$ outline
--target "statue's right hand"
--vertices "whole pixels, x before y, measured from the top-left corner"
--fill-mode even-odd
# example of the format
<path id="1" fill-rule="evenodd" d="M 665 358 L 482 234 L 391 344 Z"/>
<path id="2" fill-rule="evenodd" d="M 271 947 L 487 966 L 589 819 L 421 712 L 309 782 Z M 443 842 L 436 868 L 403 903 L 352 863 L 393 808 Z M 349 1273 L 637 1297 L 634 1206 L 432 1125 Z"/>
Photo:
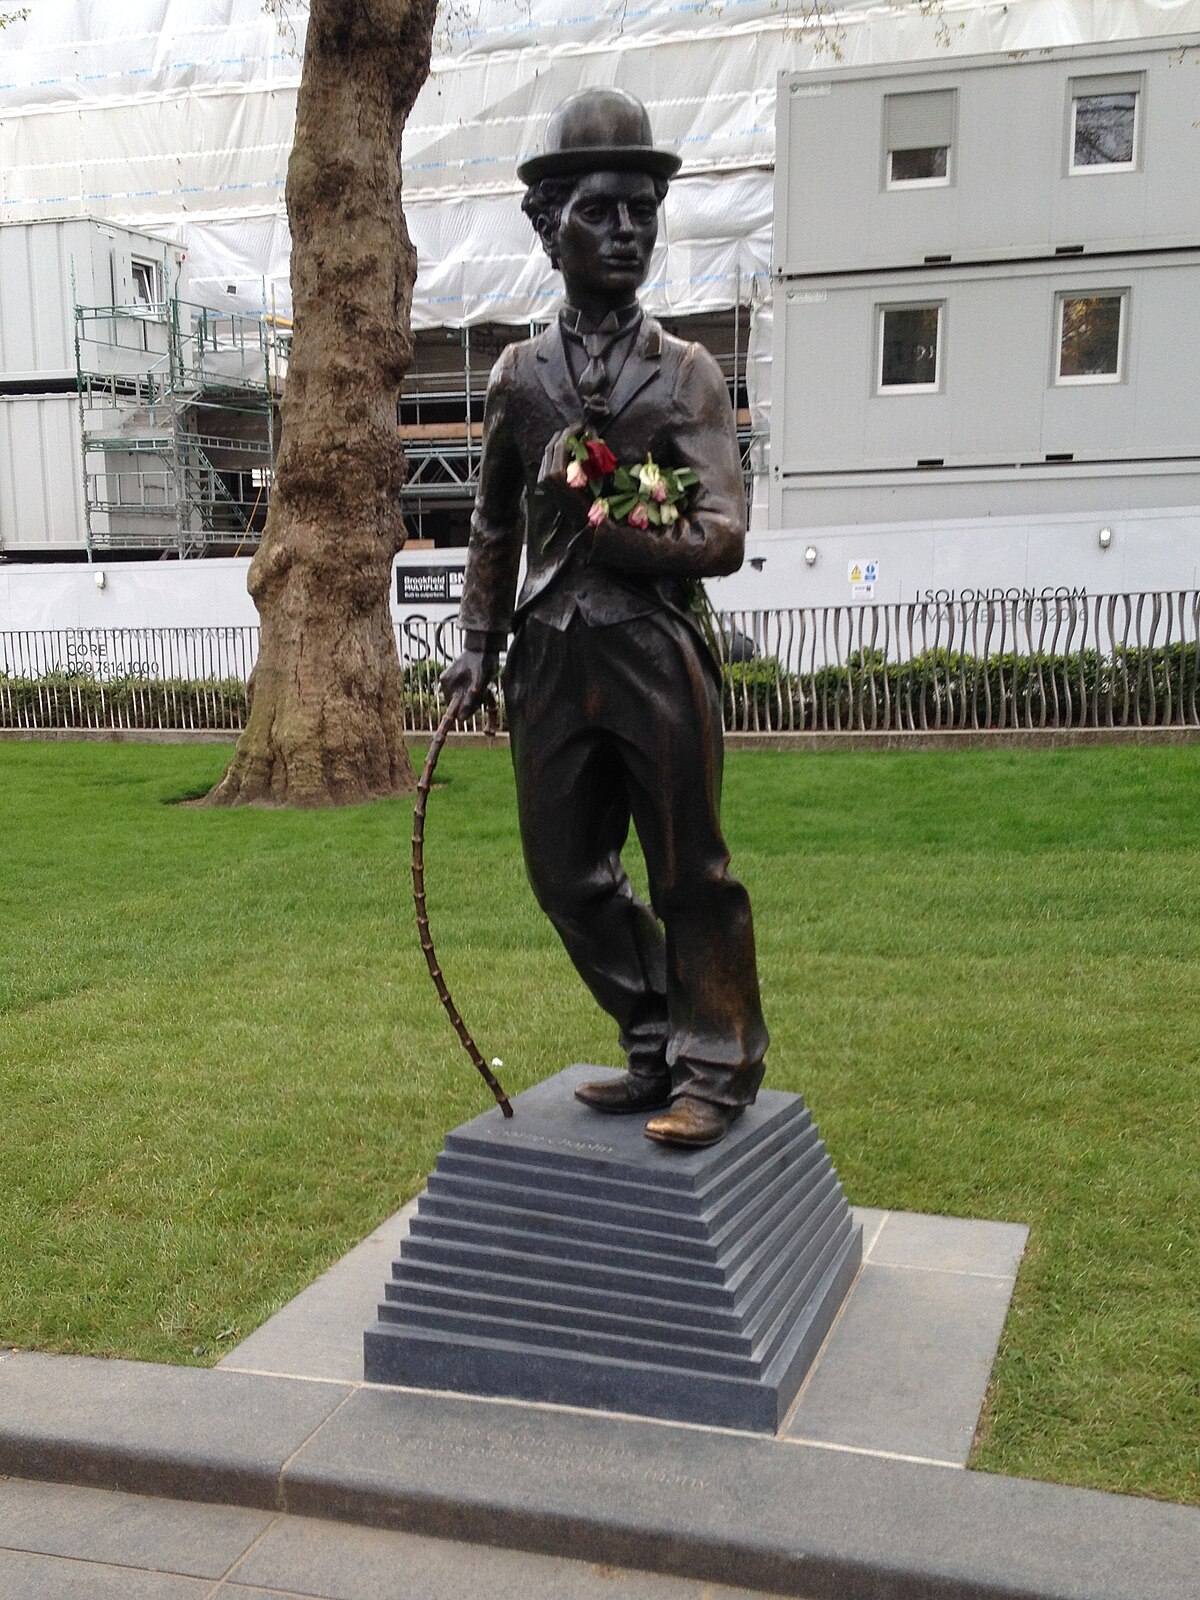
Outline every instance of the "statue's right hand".
<path id="1" fill-rule="evenodd" d="M 538 487 L 545 489 L 549 487 L 562 491 L 567 490 L 566 475 L 568 464 L 568 455 L 566 445 L 566 439 L 581 430 L 568 428 L 559 431 L 550 439 L 545 448 L 538 475 Z"/>
<path id="2" fill-rule="evenodd" d="M 498 666 L 498 655 L 494 652 L 467 648 L 462 652 L 441 676 L 440 685 L 449 710 L 455 721 L 465 720 L 474 714 L 482 704 Z"/>
<path id="3" fill-rule="evenodd" d="M 537 479 L 537 492 L 549 496 L 560 507 L 574 514 L 590 505 L 590 496 L 586 491 L 586 485 L 572 487 L 568 481 L 568 471 L 574 462 L 574 456 L 567 446 L 567 439 L 584 432 L 580 423 L 572 428 L 562 429 L 551 438 L 545 448 Z"/>

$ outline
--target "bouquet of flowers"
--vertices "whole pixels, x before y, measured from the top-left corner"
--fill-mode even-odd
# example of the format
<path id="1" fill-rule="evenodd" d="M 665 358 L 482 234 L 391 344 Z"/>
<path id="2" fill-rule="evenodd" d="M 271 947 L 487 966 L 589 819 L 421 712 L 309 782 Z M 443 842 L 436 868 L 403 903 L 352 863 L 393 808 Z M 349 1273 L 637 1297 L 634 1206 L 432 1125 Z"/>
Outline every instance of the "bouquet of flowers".
<path id="1" fill-rule="evenodd" d="M 680 519 L 682 503 L 700 479 L 692 468 L 661 469 L 648 453 L 642 464 L 621 465 L 604 441 L 589 430 L 580 435 L 569 435 L 565 442 L 570 458 L 565 476 L 569 487 L 590 490 L 594 498 L 586 520 L 594 527 L 609 519 L 643 529 L 653 526 L 668 528 Z M 721 662 L 716 616 L 700 578 L 685 580 L 686 603 L 717 662 Z"/>
<path id="2" fill-rule="evenodd" d="M 680 519 L 682 503 L 699 480 L 692 468 L 660 468 L 649 454 L 640 464 L 621 465 L 606 443 L 589 430 L 580 435 L 569 435 L 565 443 L 571 457 L 565 474 L 569 487 L 590 489 L 594 499 L 587 520 L 594 527 L 609 519 L 640 528 L 669 527 Z"/>

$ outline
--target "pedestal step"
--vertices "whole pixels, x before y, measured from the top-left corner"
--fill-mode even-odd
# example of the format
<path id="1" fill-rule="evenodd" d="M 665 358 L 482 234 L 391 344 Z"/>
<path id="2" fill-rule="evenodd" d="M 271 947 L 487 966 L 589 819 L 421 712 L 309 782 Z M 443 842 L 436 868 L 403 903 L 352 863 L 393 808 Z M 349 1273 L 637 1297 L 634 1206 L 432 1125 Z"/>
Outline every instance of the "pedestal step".
<path id="1" fill-rule="evenodd" d="M 802 1098 L 763 1090 L 721 1143 L 701 1151 L 674 1150 L 645 1140 L 643 1117 L 600 1116 L 573 1098 L 575 1084 L 604 1075 L 604 1069 L 578 1065 L 516 1097 L 511 1122 L 492 1110 L 450 1133 L 387 1286 L 378 1321 L 365 1335 L 365 1373 L 369 1381 L 545 1401 L 764 1431 L 777 1430 L 859 1267 L 862 1237 Z"/>

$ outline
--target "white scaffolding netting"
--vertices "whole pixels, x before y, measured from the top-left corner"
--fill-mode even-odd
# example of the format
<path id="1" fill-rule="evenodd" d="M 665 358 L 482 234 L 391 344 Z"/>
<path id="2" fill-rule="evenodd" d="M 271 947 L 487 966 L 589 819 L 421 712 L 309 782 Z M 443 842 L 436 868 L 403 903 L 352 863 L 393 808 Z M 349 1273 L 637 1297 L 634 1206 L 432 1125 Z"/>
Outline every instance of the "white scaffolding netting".
<path id="1" fill-rule="evenodd" d="M 458 0 L 440 34 L 433 72 L 410 120 L 405 142 L 406 210 L 422 266 L 413 311 L 418 327 L 495 320 L 519 323 L 542 316 L 557 291 L 514 202 L 516 157 L 535 147 L 545 118 L 559 100 L 583 84 L 617 83 L 646 100 L 659 141 L 678 147 L 686 164 L 669 197 L 663 237 L 647 297 L 654 308 L 678 313 L 728 305 L 769 267 L 775 85 L 778 72 L 833 64 L 820 36 L 781 0 L 638 0 L 621 7 L 582 0 Z M 0 220 L 18 222 L 90 213 L 185 243 L 194 297 L 221 307 L 288 309 L 288 243 L 283 187 L 300 61 L 257 0 L 125 0 L 118 6 L 79 0 L 29 0 L 30 16 L 0 33 Z M 1033 0 L 945 5 L 940 26 L 911 2 L 899 5 L 853 4 L 836 13 L 823 35 L 851 65 L 1177 33 L 1200 28 L 1200 0 Z M 296 6 L 296 47 L 303 46 L 304 7 Z"/>
<path id="2" fill-rule="evenodd" d="M 1200 0 L 948 0 L 931 16 L 918 0 L 881 4 L 852 0 L 817 28 L 805 24 L 799 0 L 632 0 L 616 6 L 593 0 L 454 0 L 439 32 L 433 68 L 405 135 L 405 211 L 420 263 L 412 316 L 417 328 L 495 321 L 519 326 L 548 316 L 559 287 L 519 210 L 515 161 L 537 147 L 547 115 L 562 98 L 583 85 L 616 83 L 646 101 L 658 142 L 678 148 L 685 165 L 671 189 L 645 300 L 656 312 L 680 314 L 748 305 L 754 308 L 746 373 L 751 405 L 761 427 L 769 410 L 769 320 L 776 82 L 781 71 L 921 60 L 1200 31 Z M 0 31 L 0 223 L 91 215 L 177 241 L 188 250 L 189 297 L 222 308 L 290 314 L 284 178 L 293 125 L 306 8 L 292 7 L 294 37 L 286 38 L 256 0 L 27 0 L 29 17 Z"/>

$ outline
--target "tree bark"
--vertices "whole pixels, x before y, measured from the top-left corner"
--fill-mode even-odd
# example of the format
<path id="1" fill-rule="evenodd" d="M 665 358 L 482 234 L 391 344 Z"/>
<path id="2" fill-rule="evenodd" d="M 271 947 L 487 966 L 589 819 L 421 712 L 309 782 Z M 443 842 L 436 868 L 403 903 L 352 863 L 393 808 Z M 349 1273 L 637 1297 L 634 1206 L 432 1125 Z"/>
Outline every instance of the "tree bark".
<path id="1" fill-rule="evenodd" d="M 417 261 L 401 208 L 400 144 L 404 124 L 428 71 L 436 0 L 311 0 L 286 196 L 292 237 L 293 345 L 282 408 L 281 446 L 264 538 L 250 568 L 249 585 L 261 622 L 259 657 L 251 678 L 249 719 L 227 771 L 207 799 L 213 805 L 261 804 L 303 807 L 343 805 L 416 788 L 403 737 L 402 679 L 389 609 L 391 562 L 405 540 L 398 495 L 407 471 L 397 431 L 397 399 L 412 356 L 410 316 Z"/>

